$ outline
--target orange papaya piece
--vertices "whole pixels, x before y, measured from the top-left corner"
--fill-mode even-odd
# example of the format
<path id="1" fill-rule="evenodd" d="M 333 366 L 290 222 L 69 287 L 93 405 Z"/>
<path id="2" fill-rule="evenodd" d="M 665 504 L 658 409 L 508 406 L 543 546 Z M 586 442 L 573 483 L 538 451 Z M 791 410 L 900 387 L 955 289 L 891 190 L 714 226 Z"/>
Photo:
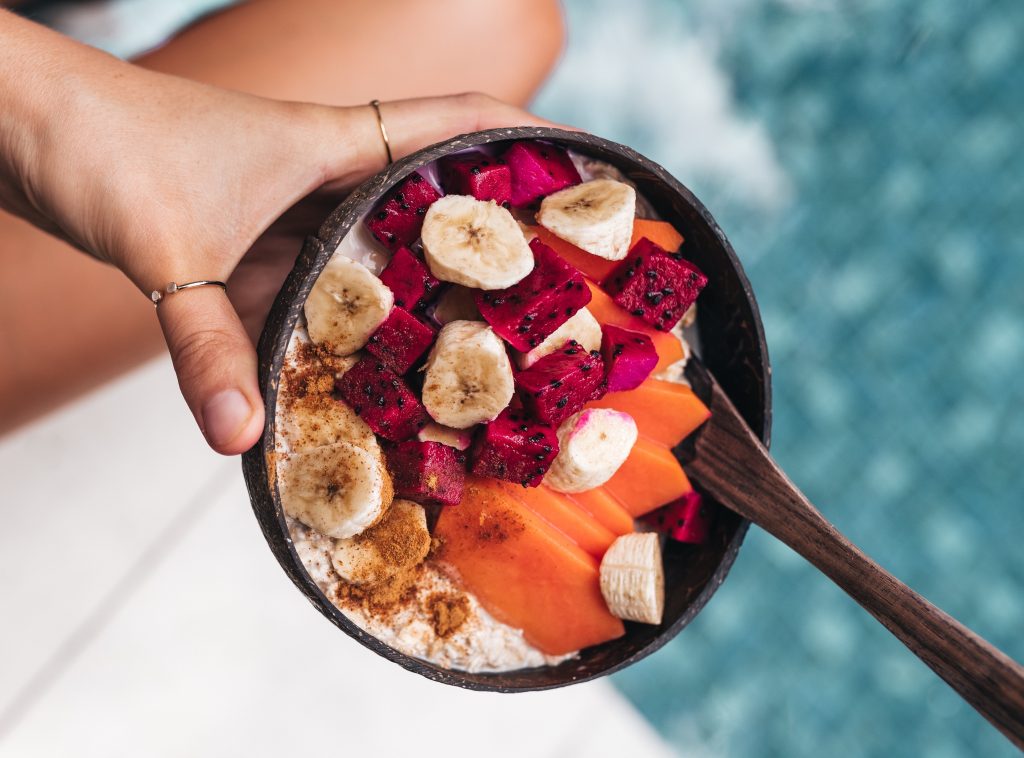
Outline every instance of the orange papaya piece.
<path id="1" fill-rule="evenodd" d="M 499 621 L 523 630 L 526 640 L 546 654 L 562 655 L 624 635 L 623 621 L 611 615 L 600 591 L 599 562 L 504 489 L 496 480 L 467 475 L 460 505 L 442 509 L 434 533 L 440 541 L 438 559 L 452 567 L 467 590 L 475 595 L 487 611 Z"/>
<path id="2" fill-rule="evenodd" d="M 640 437 L 626 460 L 616 473 L 602 488 L 613 496 L 635 519 L 690 492 L 693 488 L 681 466 L 667 447 Z"/>
<path id="3" fill-rule="evenodd" d="M 590 402 L 587 407 L 608 408 L 628 413 L 636 421 L 639 433 L 642 437 L 667 447 L 673 447 L 687 437 L 710 417 L 710 411 L 688 386 L 656 379 L 648 378 L 637 387 L 629 391 L 609 393 L 598 400 Z"/>
<path id="4" fill-rule="evenodd" d="M 669 252 L 676 252 L 682 244 L 684 240 L 683 236 L 670 224 L 663 221 L 643 219 L 635 219 L 633 233 L 630 245 L 630 249 L 642 238 L 647 238 Z"/>
<path id="5" fill-rule="evenodd" d="M 587 512 L 617 536 L 634 532 L 634 521 L 632 516 L 622 508 L 618 502 L 601 487 L 598 487 L 581 493 L 573 493 L 568 496 L 580 507 Z"/>
<path id="6" fill-rule="evenodd" d="M 600 559 L 614 541 L 616 535 L 579 506 L 566 495 L 558 492 L 544 485 L 524 488 L 518 485 L 501 482 L 511 496 L 522 501 L 535 513 L 560 531 L 586 552 Z"/>

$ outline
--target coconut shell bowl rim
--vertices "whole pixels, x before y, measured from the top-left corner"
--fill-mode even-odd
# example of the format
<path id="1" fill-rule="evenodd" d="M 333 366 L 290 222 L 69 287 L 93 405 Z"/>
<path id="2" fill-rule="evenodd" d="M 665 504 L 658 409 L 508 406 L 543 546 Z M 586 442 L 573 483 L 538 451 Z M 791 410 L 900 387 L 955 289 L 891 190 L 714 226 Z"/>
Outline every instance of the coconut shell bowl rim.
<path id="1" fill-rule="evenodd" d="M 768 444 L 771 419 L 770 367 L 758 306 L 746 275 L 724 233 L 701 202 L 666 170 L 628 147 L 589 134 L 544 127 L 519 127 L 486 130 L 458 136 L 425 148 L 397 161 L 359 186 L 329 215 L 315 236 L 308 237 L 270 312 L 258 346 L 260 390 L 267 410 L 263 436 L 241 459 L 254 512 L 269 546 L 287 575 L 318 611 L 348 635 L 381 656 L 431 680 L 474 690 L 510 692 L 550 689 L 586 681 L 618 671 L 650 655 L 676 636 L 702 609 L 725 580 L 750 524 L 719 506 L 709 544 L 701 547 L 670 544 L 666 550 L 666 614 L 660 626 L 627 623 L 624 637 L 585 649 L 578 657 L 553 666 L 498 673 L 472 673 L 446 669 L 399 652 L 358 627 L 329 601 L 304 569 L 289 536 L 277 489 L 274 459 L 275 413 L 281 370 L 289 342 L 310 288 L 340 242 L 389 189 L 413 172 L 446 155 L 478 146 L 518 139 L 541 139 L 612 164 L 630 178 L 659 214 L 685 236 L 682 252 L 708 275 L 709 281 L 697 306 L 702 361 L 724 387 L 753 430 Z M 688 455 L 686 442 L 674 451 L 684 464 Z"/>

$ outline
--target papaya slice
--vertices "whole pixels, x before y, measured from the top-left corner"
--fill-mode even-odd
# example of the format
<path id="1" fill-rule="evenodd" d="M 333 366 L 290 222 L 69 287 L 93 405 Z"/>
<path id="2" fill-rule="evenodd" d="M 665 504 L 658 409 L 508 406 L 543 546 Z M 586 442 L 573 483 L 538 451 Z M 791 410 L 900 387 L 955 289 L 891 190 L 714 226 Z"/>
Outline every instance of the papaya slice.
<path id="1" fill-rule="evenodd" d="M 436 557 L 453 568 L 468 591 L 474 594 L 488 612 L 501 622 L 523 630 L 526 640 L 546 654 L 562 655 L 624 635 L 623 622 L 610 614 L 600 590 L 598 562 L 506 490 L 497 480 L 467 475 L 460 505 L 442 509 L 434 533 L 441 543 Z"/>
<path id="2" fill-rule="evenodd" d="M 681 466 L 667 447 L 640 437 L 626 460 L 616 473 L 602 488 L 613 496 L 635 519 L 690 492 L 693 488 Z"/>
<path id="3" fill-rule="evenodd" d="M 619 262 L 605 259 L 587 252 L 569 242 L 562 239 L 543 227 L 539 226 L 529 227 L 542 242 L 553 249 L 564 259 L 593 281 L 600 282 L 617 266 Z"/>
<path id="4" fill-rule="evenodd" d="M 601 487 L 598 487 L 581 493 L 573 493 L 568 496 L 581 508 L 602 524 L 616 536 L 620 536 L 634 531 L 634 521 L 632 516 L 622 508 L 618 502 Z"/>
<path id="5" fill-rule="evenodd" d="M 656 330 L 639 318 L 632 315 L 616 304 L 599 286 L 588 280 L 592 298 L 587 307 L 600 324 L 610 324 L 646 334 L 652 339 L 659 358 L 655 371 L 666 368 L 683 357 L 682 345 L 677 337 L 670 333 Z"/>
<path id="6" fill-rule="evenodd" d="M 683 236 L 670 224 L 663 221 L 644 219 L 635 219 L 630 247 L 636 244 L 638 240 L 645 237 L 669 252 L 676 252 L 682 244 L 684 240 Z"/>
<path id="7" fill-rule="evenodd" d="M 587 252 L 538 225 L 529 227 L 545 245 L 549 246 L 568 262 L 595 282 L 602 282 L 620 262 L 605 259 Z M 683 242 L 683 236 L 668 222 L 635 218 L 630 248 L 640 239 L 645 237 L 670 252 L 675 252 Z"/>
<path id="8" fill-rule="evenodd" d="M 642 437 L 667 447 L 674 447 L 707 420 L 711 413 L 689 386 L 648 378 L 635 389 L 622 392 L 609 393 L 598 400 L 590 402 L 586 407 L 608 408 L 628 413 L 636 421 L 639 433 Z"/>
<path id="9" fill-rule="evenodd" d="M 586 552 L 600 559 L 614 541 L 617 535 L 604 526 L 567 496 L 544 485 L 526 488 L 506 482 L 501 483 L 511 496 L 521 501 L 535 513 L 564 534 Z"/>

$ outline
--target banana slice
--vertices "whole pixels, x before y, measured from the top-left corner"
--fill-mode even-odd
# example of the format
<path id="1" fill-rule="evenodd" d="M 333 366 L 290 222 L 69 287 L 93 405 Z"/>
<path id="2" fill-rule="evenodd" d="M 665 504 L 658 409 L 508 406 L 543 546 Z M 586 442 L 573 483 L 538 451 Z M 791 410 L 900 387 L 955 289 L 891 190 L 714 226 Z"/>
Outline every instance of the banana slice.
<path id="1" fill-rule="evenodd" d="M 494 420 L 508 405 L 514 392 L 513 372 L 503 342 L 486 323 L 457 320 L 449 323 L 442 328 L 426 362 L 422 401 L 429 415 L 440 424 L 457 429 L 466 429 L 478 423 Z"/>
<path id="2" fill-rule="evenodd" d="M 631 185 L 608 179 L 597 179 L 570 187 L 547 196 L 542 202 L 537 217 L 538 222 L 559 237 L 590 253 L 609 260 L 621 260 L 627 256 L 631 239 L 636 205 L 636 192 Z"/>
<path id="3" fill-rule="evenodd" d="M 583 492 L 603 484 L 611 478 L 627 458 L 637 439 L 638 431 L 634 419 L 627 413 L 610 409 L 599 408 L 583 410 L 566 419 L 558 428 L 559 451 L 544 478 L 544 483 L 559 492 L 572 493 Z"/>
<path id="4" fill-rule="evenodd" d="M 682 358 L 651 374 L 651 378 L 690 386 L 685 376 L 684 372 L 692 353 L 692 349 L 684 334 L 685 328 L 695 321 L 695 303 L 672 329 L 670 333 L 678 339 L 682 352 Z M 690 324 L 684 324 L 689 314 Z"/>
<path id="5" fill-rule="evenodd" d="M 435 307 L 432 315 L 435 321 L 442 325 L 449 323 L 456 320 L 479 321 L 484 321 L 475 302 L 473 290 L 457 285 L 452 285 L 441 295 Z"/>
<path id="6" fill-rule="evenodd" d="M 324 446 L 284 455 L 278 467 L 278 484 L 282 505 L 287 514 L 323 534 L 335 538 L 352 537 L 377 522 L 390 505 L 393 497 L 392 483 L 379 449 L 374 453 L 343 441 Z"/>
<path id="7" fill-rule="evenodd" d="M 650 624 L 661 624 L 664 607 L 664 580 L 659 536 L 654 532 L 626 534 L 618 537 L 605 553 L 600 566 L 600 587 L 610 612 L 618 618 Z"/>
<path id="8" fill-rule="evenodd" d="M 463 429 L 456 429 L 432 422 L 422 428 L 418 433 L 418 439 L 422 442 L 437 442 L 464 452 L 470 447 L 472 440 L 472 433 Z"/>
<path id="9" fill-rule="evenodd" d="M 601 346 L 602 332 L 600 324 L 585 306 L 578 311 L 536 347 L 525 353 L 513 351 L 520 370 L 528 368 L 541 358 L 560 349 L 570 340 L 574 340 L 582 345 L 588 351 L 599 350 Z"/>
<path id="10" fill-rule="evenodd" d="M 280 434 L 292 452 L 300 452 L 341 442 L 347 442 L 368 452 L 379 454 L 380 448 L 375 435 L 368 425 L 346 404 L 328 395 L 319 395 L 312 398 L 308 396 L 294 402 L 281 421 Z"/>
<path id="11" fill-rule="evenodd" d="M 336 573 L 345 581 L 360 586 L 367 586 L 381 583 L 422 562 L 430 551 L 431 540 L 423 507 L 416 503 L 402 499 L 396 499 L 380 521 L 355 537 L 335 541 L 331 556 L 331 563 Z"/>
<path id="12" fill-rule="evenodd" d="M 326 345 L 337 355 L 350 355 L 363 347 L 374 332 L 387 317 L 394 303 L 392 291 L 364 266 L 343 256 L 334 255 L 321 272 L 304 305 L 308 333 L 312 341 Z"/>
<path id="13" fill-rule="evenodd" d="M 533 270 L 534 258 L 519 226 L 509 211 L 492 201 L 481 201 L 469 196 L 448 195 L 436 201 L 429 207 L 424 219 L 422 235 L 425 257 L 432 274 L 439 279 L 470 287 L 488 290 L 502 289 L 517 283 Z"/>

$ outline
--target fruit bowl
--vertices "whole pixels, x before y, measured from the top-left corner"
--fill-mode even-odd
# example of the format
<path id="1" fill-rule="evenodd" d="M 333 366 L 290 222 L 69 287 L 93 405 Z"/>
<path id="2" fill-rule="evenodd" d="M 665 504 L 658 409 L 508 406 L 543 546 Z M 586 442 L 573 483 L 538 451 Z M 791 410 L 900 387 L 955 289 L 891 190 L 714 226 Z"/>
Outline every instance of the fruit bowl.
<path id="1" fill-rule="evenodd" d="M 696 616 L 725 579 L 746 533 L 748 522 L 721 508 L 709 540 L 700 546 L 671 542 L 665 551 L 665 613 L 661 625 L 627 624 L 626 635 L 583 650 L 579 656 L 554 666 L 497 673 L 471 673 L 443 668 L 400 653 L 359 628 L 331 603 L 306 572 L 292 544 L 278 494 L 274 455 L 275 415 L 280 378 L 289 342 L 306 300 L 322 269 L 345 237 L 389 190 L 416 170 L 444 156 L 473 147 L 519 139 L 542 139 L 616 166 L 633 183 L 660 216 L 683 233 L 688 257 L 706 274 L 711 282 L 701 297 L 698 319 L 701 361 L 715 375 L 753 430 L 768 444 L 771 415 L 769 362 L 759 313 L 750 285 L 727 239 L 704 206 L 666 170 L 627 147 L 587 134 L 547 128 L 522 127 L 489 130 L 456 137 L 405 157 L 364 183 L 330 214 L 316 235 L 309 237 L 273 305 L 259 344 L 259 381 L 268 413 L 262 439 L 243 456 L 243 469 L 255 514 L 269 545 L 287 575 L 320 612 L 350 636 L 382 656 L 432 680 L 476 690 L 508 692 L 547 689 L 589 680 L 626 667 L 662 647 Z M 684 443 L 674 452 L 685 465 L 688 446 Z"/>

